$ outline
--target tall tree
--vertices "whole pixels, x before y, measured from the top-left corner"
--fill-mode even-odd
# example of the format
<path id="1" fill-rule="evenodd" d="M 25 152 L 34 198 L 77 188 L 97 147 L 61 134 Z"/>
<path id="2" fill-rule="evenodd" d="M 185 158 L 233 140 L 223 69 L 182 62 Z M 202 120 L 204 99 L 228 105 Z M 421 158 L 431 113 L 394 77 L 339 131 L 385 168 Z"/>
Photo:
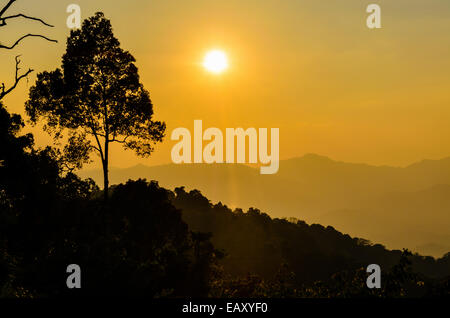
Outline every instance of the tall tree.
<path id="1" fill-rule="evenodd" d="M 45 128 L 57 139 L 63 138 L 64 132 L 68 132 L 68 142 L 63 151 L 66 161 L 79 168 L 89 160 L 91 152 L 96 151 L 100 157 L 103 168 L 105 201 L 108 196 L 108 168 L 110 144 L 114 142 L 122 144 L 125 149 L 131 149 L 144 158 L 152 153 L 154 143 L 163 141 L 165 129 L 165 122 L 153 121 L 153 106 L 148 93 L 140 82 L 137 68 L 134 63 L 135 59 L 129 52 L 122 49 L 118 40 L 114 35 L 110 21 L 104 17 L 103 13 L 97 13 L 93 16 L 85 20 L 80 30 L 72 30 L 67 41 L 67 49 L 62 59 L 62 69 L 38 74 L 37 82 L 30 90 L 29 99 L 26 104 L 26 111 L 34 124 L 41 118 L 45 120 Z"/>

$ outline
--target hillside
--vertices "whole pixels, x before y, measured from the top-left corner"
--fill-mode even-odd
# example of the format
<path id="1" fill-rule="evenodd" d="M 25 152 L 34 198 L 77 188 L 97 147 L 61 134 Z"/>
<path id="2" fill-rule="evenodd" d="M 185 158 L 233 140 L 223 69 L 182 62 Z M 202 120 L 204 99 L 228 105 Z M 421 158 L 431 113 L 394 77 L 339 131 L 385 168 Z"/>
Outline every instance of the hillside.
<path id="1" fill-rule="evenodd" d="M 295 217 L 309 222 L 333 226 L 352 235 L 358 235 L 384 244 L 390 248 L 399 248 L 406 247 L 427 255 L 440 256 L 450 250 L 450 187 L 446 186 L 450 184 L 450 158 L 439 160 L 426 160 L 404 168 L 339 162 L 317 155 L 305 155 L 304 157 L 281 161 L 279 173 L 274 175 L 261 175 L 257 169 L 242 165 L 168 165 L 148 167 L 140 165 L 124 169 L 111 168 L 110 180 L 113 185 L 130 179 L 145 178 L 158 181 L 162 186 L 172 189 L 179 186 L 184 186 L 188 189 L 198 189 L 213 202 L 222 202 L 232 207 L 256 207 L 264 211 L 268 211 L 272 217 Z M 78 173 L 83 177 L 92 177 L 98 184 L 102 185 L 101 170 L 91 170 Z M 415 230 L 413 235 L 409 234 L 411 229 Z"/>
<path id="2" fill-rule="evenodd" d="M 266 278 L 272 278 L 277 272 L 282 264 L 286 264 L 295 275 L 297 283 L 309 283 L 319 280 L 326 279 L 335 273 L 346 270 L 355 270 L 373 263 L 380 265 L 385 271 L 398 263 L 402 253 L 398 250 L 391 251 L 379 244 L 373 244 L 364 239 L 349 236 L 338 231 L 332 227 L 327 227 L 317 224 L 310 225 L 301 220 L 293 219 L 272 219 L 266 214 L 256 209 L 250 209 L 245 212 L 240 209 L 232 210 L 221 204 L 212 205 L 198 190 L 187 192 L 182 188 L 176 188 L 172 200 L 173 204 L 182 211 L 183 218 L 192 230 L 212 233 L 212 242 L 216 247 L 225 251 L 226 255 L 223 262 L 225 271 L 234 275 L 243 276 L 250 272 Z M 431 278 L 443 278 L 450 275 L 450 254 L 437 260 L 430 257 L 423 257 L 418 255 L 412 256 L 412 267 L 415 272 L 421 273 Z"/>

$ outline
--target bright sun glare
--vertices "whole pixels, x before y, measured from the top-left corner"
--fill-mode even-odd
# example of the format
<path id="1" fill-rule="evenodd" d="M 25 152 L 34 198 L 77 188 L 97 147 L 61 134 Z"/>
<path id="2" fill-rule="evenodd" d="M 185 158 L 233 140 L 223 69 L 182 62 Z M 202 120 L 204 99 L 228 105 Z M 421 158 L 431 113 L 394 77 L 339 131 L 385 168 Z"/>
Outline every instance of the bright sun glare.
<path id="1" fill-rule="evenodd" d="M 213 73 L 218 74 L 222 73 L 224 71 L 228 68 L 228 60 L 226 55 L 223 51 L 217 50 L 213 50 L 208 52 L 205 56 L 203 63 L 203 65 L 205 69 Z"/>

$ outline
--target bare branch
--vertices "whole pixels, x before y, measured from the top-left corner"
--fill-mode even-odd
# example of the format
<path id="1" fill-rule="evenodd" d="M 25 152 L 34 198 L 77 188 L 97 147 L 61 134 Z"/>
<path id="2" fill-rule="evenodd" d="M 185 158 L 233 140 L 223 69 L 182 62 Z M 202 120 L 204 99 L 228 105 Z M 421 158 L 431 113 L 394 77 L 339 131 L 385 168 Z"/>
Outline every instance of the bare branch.
<path id="1" fill-rule="evenodd" d="M 10 0 L 0 12 L 0 18 L 9 8 L 16 0 Z"/>
<path id="2" fill-rule="evenodd" d="M 54 27 L 54 26 L 47 23 L 41 19 L 39 18 L 29 16 L 22 14 L 17 14 L 15 15 L 9 16 L 2 18 L 0 18 L 0 27 L 7 25 L 6 20 L 11 19 L 22 17 L 26 19 L 28 19 L 40 22 L 44 25 L 50 27 Z"/>
<path id="3" fill-rule="evenodd" d="M 14 84 L 10 88 L 6 89 L 4 83 L 2 83 L 0 94 L 0 100 L 9 93 L 16 88 L 18 84 L 22 79 L 27 77 L 30 73 L 34 71 L 33 69 L 29 69 L 28 71 L 21 75 L 19 75 L 20 68 L 19 66 L 21 61 L 19 60 L 20 55 L 15 57 L 16 64 L 15 71 L 15 75 Z"/>
<path id="4" fill-rule="evenodd" d="M 21 13 L 4 17 L 3 16 L 16 0 L 9 0 L 5 6 L 0 9 L 0 27 L 5 26 L 8 19 L 23 18 L 40 22 L 46 26 L 54 27 L 41 19 L 29 16 Z M 4 82 L 0 87 L 0 100 L 6 95 L 16 88 L 21 79 L 26 78 L 34 70 L 30 69 L 25 73 L 19 76 L 19 65 L 20 63 L 19 56 L 16 56 L 16 65 L 15 80 L 13 86 L 8 89 L 6 89 Z M 6 49 L 11 50 L 17 46 L 20 42 L 26 38 L 31 37 L 37 37 L 42 38 L 48 41 L 57 43 L 58 41 L 49 38 L 43 35 L 35 34 L 26 34 L 17 40 L 13 45 L 9 46 L 4 45 L 0 43 L 0 49 Z"/>
<path id="5" fill-rule="evenodd" d="M 22 40 L 28 37 L 39 37 L 44 39 L 48 41 L 57 43 L 59 41 L 51 39 L 46 37 L 46 36 L 35 34 L 27 34 L 18 39 L 13 45 L 8 47 L 9 46 L 1 45 L 0 43 L 0 49 L 2 48 L 6 49 L 10 49 L 10 50 L 17 46 Z"/>
<path id="6" fill-rule="evenodd" d="M 97 147 L 93 145 L 90 145 L 89 147 L 99 152 L 100 154 L 101 152 L 101 150 Z"/>
<path id="7" fill-rule="evenodd" d="M 131 136 L 129 135 L 128 135 L 122 140 L 120 140 L 116 139 L 115 135 L 114 138 L 107 141 L 111 142 L 115 142 L 123 144 L 125 144 L 127 139 Z"/>
<path id="8" fill-rule="evenodd" d="M 7 25 L 6 20 L 11 19 L 20 18 L 20 17 L 40 22 L 46 26 L 53 27 L 53 25 L 51 25 L 39 18 L 29 16 L 21 13 L 5 17 L 2 17 L 5 13 L 11 6 L 16 0 L 10 0 L 0 11 L 0 27 Z M 44 39 L 48 41 L 57 43 L 57 40 L 54 40 L 42 35 L 36 34 L 26 34 L 17 40 L 13 45 L 9 46 L 4 45 L 0 44 L 0 49 L 10 49 L 10 50 L 14 48 L 23 40 L 28 37 L 39 37 Z"/>

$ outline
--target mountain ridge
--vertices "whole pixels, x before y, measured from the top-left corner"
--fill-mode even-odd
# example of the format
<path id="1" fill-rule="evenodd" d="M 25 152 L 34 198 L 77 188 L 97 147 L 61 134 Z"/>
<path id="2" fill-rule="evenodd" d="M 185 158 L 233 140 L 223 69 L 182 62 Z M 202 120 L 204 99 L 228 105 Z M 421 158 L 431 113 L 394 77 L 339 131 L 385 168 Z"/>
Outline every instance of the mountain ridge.
<path id="1" fill-rule="evenodd" d="M 423 160 L 404 167 L 376 166 L 360 163 L 349 163 L 314 154 L 308 154 L 304 156 L 281 161 L 279 173 L 272 175 L 261 175 L 258 169 L 246 165 L 232 164 L 190 164 L 182 165 L 168 164 L 156 166 L 137 165 L 127 168 L 110 168 L 110 184 L 122 183 L 128 180 L 141 178 L 158 181 L 163 187 L 171 189 L 183 186 L 187 189 L 198 189 L 213 202 L 221 202 L 233 208 L 257 208 L 274 217 L 295 217 L 308 222 L 334 226 L 345 232 L 367 238 L 393 248 L 409 247 L 425 254 L 430 253 L 435 256 L 447 252 L 450 245 L 450 175 L 450 156 L 437 160 Z M 102 184 L 102 170 L 91 170 L 78 173 L 82 177 L 93 177 L 98 184 Z M 418 246 L 444 246 L 440 252 L 417 249 Z M 406 227 L 418 231 L 415 236 L 407 234 Z M 351 211 L 352 218 L 343 216 L 339 211 Z"/>

